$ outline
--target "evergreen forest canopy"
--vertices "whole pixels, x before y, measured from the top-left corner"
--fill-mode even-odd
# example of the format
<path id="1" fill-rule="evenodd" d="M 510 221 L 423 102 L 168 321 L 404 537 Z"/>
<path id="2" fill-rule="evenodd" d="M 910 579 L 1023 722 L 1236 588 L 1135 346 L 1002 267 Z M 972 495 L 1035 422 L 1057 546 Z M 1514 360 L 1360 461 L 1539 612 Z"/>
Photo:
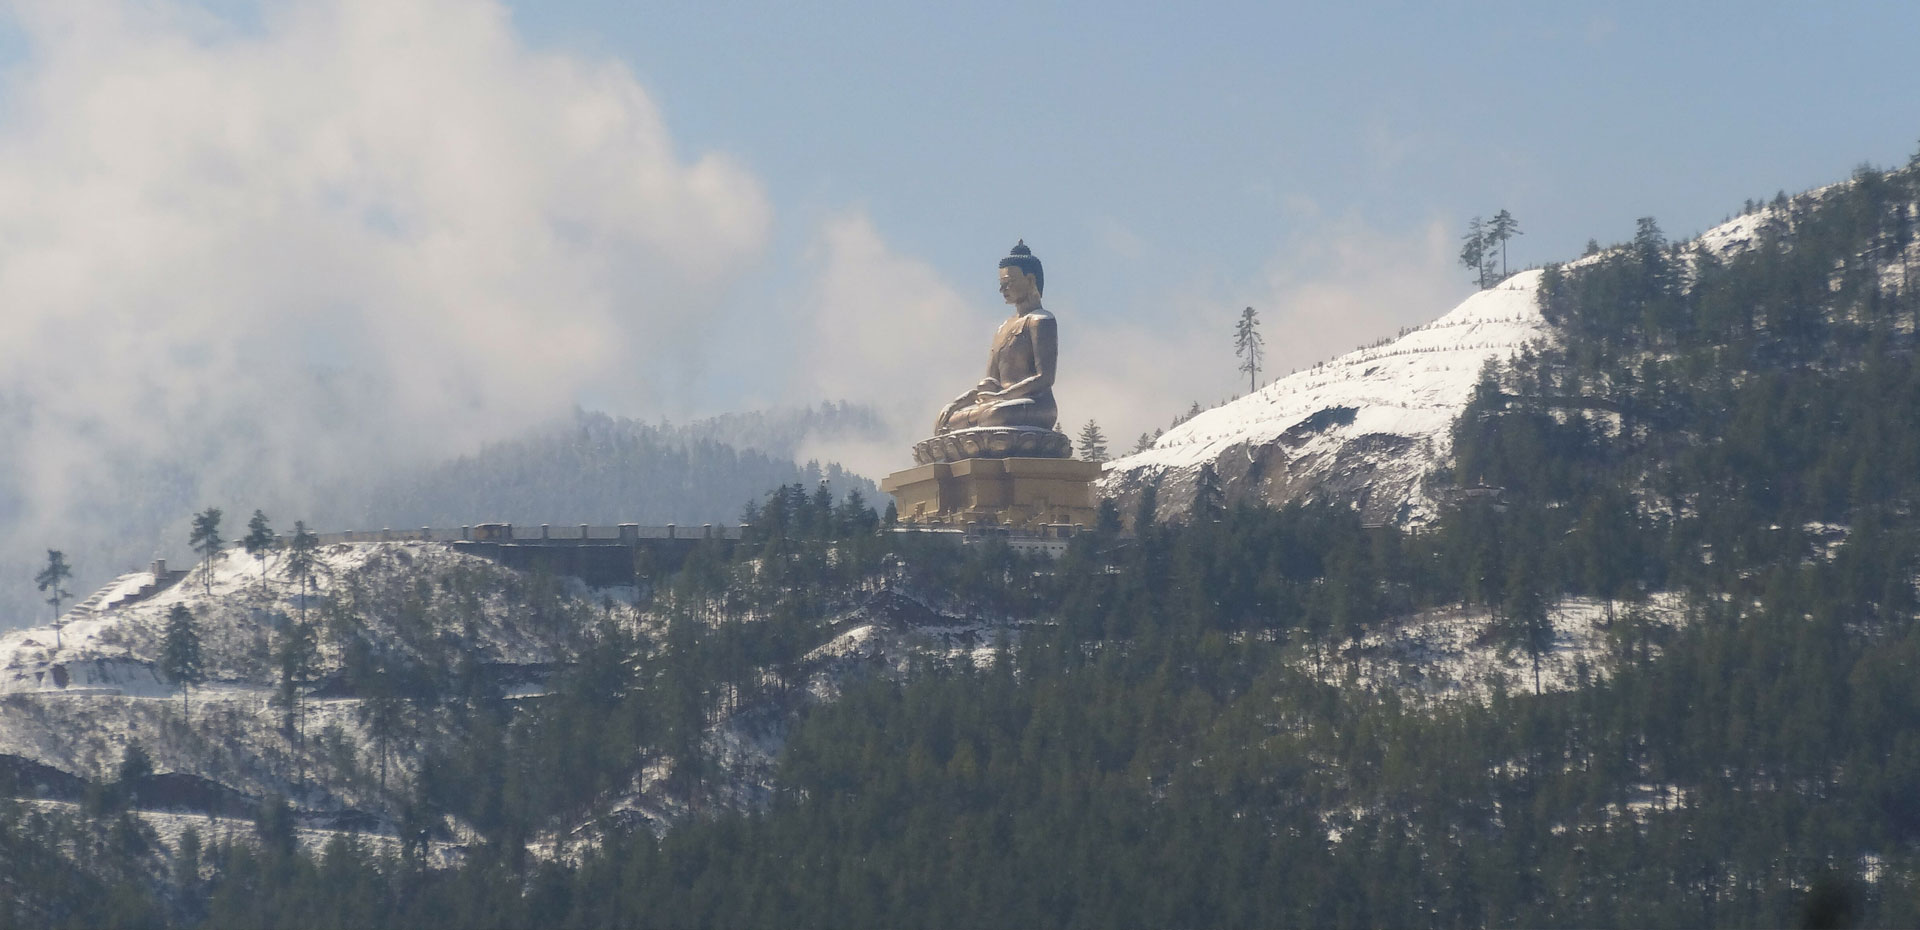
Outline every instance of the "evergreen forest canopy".
<path id="1" fill-rule="evenodd" d="M 449 721 L 408 810 L 461 816 L 483 837 L 460 868 L 429 870 L 417 841 L 386 855 L 343 837 L 315 856 L 298 851 L 276 806 L 263 807 L 256 842 L 217 842 L 165 857 L 127 816 L 67 820 L 11 803 L 0 811 L 14 921 L 46 925 L 369 926 L 1753 926 L 1819 921 L 1920 926 L 1920 647 L 1915 582 L 1920 563 L 1920 383 L 1913 239 L 1920 165 L 1769 205 L 1752 249 L 1725 258 L 1666 240 L 1649 219 L 1630 243 L 1545 275 L 1541 307 L 1563 339 L 1488 374 L 1455 429 L 1457 481 L 1503 488 L 1500 504 L 1465 503 L 1422 532 L 1366 527 L 1341 506 L 1234 507 L 1231 489 L 1123 538 L 1114 512 L 1056 563 L 885 531 L 865 503 L 786 486 L 755 507 L 753 535 L 729 556 L 703 549 L 644 594 L 667 623 L 651 634 L 575 619 L 580 658 L 543 698 L 513 702 L 420 669 L 397 707 Z M 1568 595 L 1617 600 L 1606 673 L 1576 690 L 1433 703 L 1339 679 L 1348 639 L 1425 608 L 1466 603 L 1493 610 L 1503 644 L 1522 652 L 1543 646 L 1547 603 Z M 799 701 L 794 671 L 840 607 L 882 589 L 945 597 L 1007 629 L 984 663 L 930 654 L 904 675 L 875 670 L 829 704 Z M 586 811 L 642 764 L 659 764 L 700 814 L 665 834 L 616 834 L 576 864 L 527 855 L 524 840 L 565 814 Z M 790 707 L 798 712 L 765 804 L 730 805 L 724 762 L 697 735 L 723 701 Z M 1685 592 L 1690 619 L 1677 629 L 1647 624 L 1639 605 L 1661 591 Z"/>

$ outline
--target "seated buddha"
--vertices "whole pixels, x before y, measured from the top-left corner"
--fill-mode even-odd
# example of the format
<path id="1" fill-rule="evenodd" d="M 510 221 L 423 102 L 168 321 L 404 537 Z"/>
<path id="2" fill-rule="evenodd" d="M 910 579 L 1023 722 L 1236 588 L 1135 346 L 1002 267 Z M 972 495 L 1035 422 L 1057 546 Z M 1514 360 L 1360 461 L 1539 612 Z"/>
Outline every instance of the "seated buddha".
<path id="1" fill-rule="evenodd" d="M 986 427 L 1020 427 L 1053 430 L 1058 413 L 1053 394 L 1058 342 L 1055 318 L 1040 305 L 1045 280 L 1042 265 L 1021 241 L 999 264 L 999 290 L 1006 303 L 1012 306 L 1012 314 L 995 332 L 984 379 L 956 398 L 939 413 L 933 429 L 936 436 L 956 430 Z"/>

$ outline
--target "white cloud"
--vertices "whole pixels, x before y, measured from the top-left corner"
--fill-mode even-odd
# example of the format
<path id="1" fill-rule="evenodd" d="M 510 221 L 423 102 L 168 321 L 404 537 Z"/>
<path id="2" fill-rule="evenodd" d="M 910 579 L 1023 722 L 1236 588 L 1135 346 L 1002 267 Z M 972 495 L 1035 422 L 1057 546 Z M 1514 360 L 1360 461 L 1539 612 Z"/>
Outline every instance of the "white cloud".
<path id="1" fill-rule="evenodd" d="M 874 479 L 911 465 L 910 444 L 927 436 L 940 407 L 979 380 L 991 338 L 1005 307 L 966 297 L 926 262 L 893 252 L 863 212 L 851 211 L 829 219 L 822 228 L 810 263 L 819 268 L 803 303 L 803 316 L 810 324 L 801 383 L 812 395 L 874 405 L 892 435 L 887 439 L 864 443 L 841 442 L 802 449 L 802 456 L 838 461 Z M 991 263 L 981 275 L 981 295 L 997 300 Z"/>
<path id="2" fill-rule="evenodd" d="M 1241 307 L 1252 304 L 1260 311 L 1267 350 L 1264 382 L 1440 316 L 1468 292 L 1452 265 L 1453 239 L 1438 223 L 1398 235 L 1352 220 L 1327 222 L 1279 246 L 1257 278 L 1225 286 L 1189 286 L 1166 298 L 1166 308 L 1125 320 L 1077 307 L 1066 281 L 1052 280 L 1048 302 L 1061 323 L 1060 379 L 1056 388 L 1064 431 L 1075 436 L 1088 418 L 1100 422 L 1115 455 L 1130 449 L 1139 435 L 1163 427 L 1195 401 L 1207 407 L 1247 391 L 1230 338 Z M 816 276 L 803 314 L 814 326 L 808 353 L 812 394 L 877 404 L 893 433 L 885 440 L 856 446 L 843 443 L 808 450 L 808 454 L 835 459 L 876 478 L 909 465 L 910 443 L 925 437 L 940 406 L 979 379 L 993 330 L 1006 310 L 991 289 L 991 263 L 985 261 L 977 294 L 958 288 L 925 262 L 890 250 L 865 215 L 855 212 L 830 220 L 819 237 Z"/>
<path id="3" fill-rule="evenodd" d="M 334 480 L 469 450 L 565 411 L 579 396 L 644 398 L 742 336 L 714 319 L 750 322 L 756 338 L 794 338 L 797 371 L 755 373 L 760 389 L 782 381 L 799 403 L 834 397 L 878 406 L 894 432 L 884 443 L 805 450 L 877 477 L 905 465 L 940 405 L 979 378 L 992 330 L 1003 314 L 987 255 L 975 280 L 953 283 L 920 258 L 893 251 L 859 210 L 826 221 L 810 257 L 817 272 L 786 314 L 745 319 L 727 291 L 763 258 L 772 212 L 756 178 L 724 156 L 681 154 L 646 90 L 618 63 L 528 49 L 492 0 L 287 0 L 243 26 L 169 0 L 37 0 L 12 6 L 28 54 L 7 73 L 0 108 L 0 567 L 25 578 L 48 546 L 67 549 L 88 582 L 146 559 L 157 532 L 182 556 L 186 512 L 213 503 L 239 514 L 261 505 L 286 524 Z M 1049 301 L 1062 321 L 1062 427 L 1098 418 L 1118 452 L 1186 407 L 1238 394 L 1230 326 L 1241 305 L 1260 307 L 1275 376 L 1439 315 L 1464 289 L 1451 265 L 1452 238 L 1436 226 L 1404 237 L 1315 215 L 1256 280 L 1192 287 L 1130 322 L 1075 306 L 1071 281 L 1057 280 Z M 21 606 L 20 588 L 0 584 L 0 611 Z M 1108 246 L 1138 248 L 1125 230 L 1107 230 Z"/>
<path id="4" fill-rule="evenodd" d="M 238 28 L 194 7 L 153 0 L 50 0 L 13 6 L 29 54 L 7 76 L 0 147 L 0 478 L 15 477 L 13 508 L 0 488 L 0 559 L 11 565 L 75 535 L 71 522 L 120 516 L 136 534 L 139 516 L 182 503 L 310 507 L 300 495 L 349 469 L 374 470 L 508 434 L 567 409 L 582 391 L 633 396 L 649 391 L 649 373 L 704 349 L 695 321 L 763 251 L 771 212 L 757 179 L 722 155 L 681 156 L 647 91 L 619 64 L 527 49 L 498 3 L 469 0 L 313 0 L 267 5 L 261 22 Z"/>
<path id="5" fill-rule="evenodd" d="M 1380 230 L 1352 218 L 1322 225 L 1284 244 L 1266 266 L 1264 277 L 1247 302 L 1261 312 L 1271 377 L 1324 360 L 1441 316 L 1471 292 L 1464 271 L 1455 267 L 1456 241 L 1439 221 L 1401 233 Z"/>

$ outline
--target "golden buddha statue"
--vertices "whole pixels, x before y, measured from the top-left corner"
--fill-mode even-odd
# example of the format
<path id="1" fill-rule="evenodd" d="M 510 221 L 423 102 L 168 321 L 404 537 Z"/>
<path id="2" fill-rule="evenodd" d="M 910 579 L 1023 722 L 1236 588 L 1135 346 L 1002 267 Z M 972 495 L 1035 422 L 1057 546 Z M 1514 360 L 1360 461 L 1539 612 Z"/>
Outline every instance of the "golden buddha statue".
<path id="1" fill-rule="evenodd" d="M 1043 267 L 1021 240 L 999 264 L 999 291 L 1013 313 L 997 330 L 992 343 L 985 378 L 944 407 L 935 420 L 933 438 L 915 445 L 915 459 L 921 463 L 952 461 L 965 458 L 1023 456 L 1061 459 L 1071 455 L 1071 441 L 1056 429 L 1058 412 L 1052 392 L 1058 355 L 1057 323 L 1041 304 L 1044 281 Z"/>

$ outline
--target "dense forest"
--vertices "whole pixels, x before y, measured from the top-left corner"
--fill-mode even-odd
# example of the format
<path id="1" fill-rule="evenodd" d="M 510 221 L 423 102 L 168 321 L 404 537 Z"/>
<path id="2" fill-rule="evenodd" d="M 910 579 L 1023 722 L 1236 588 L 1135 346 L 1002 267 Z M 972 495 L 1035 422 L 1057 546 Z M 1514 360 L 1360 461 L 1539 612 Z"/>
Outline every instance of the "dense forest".
<path id="1" fill-rule="evenodd" d="M 397 851 L 343 837 L 314 855 L 293 843 L 282 807 L 262 805 L 256 836 L 165 853 L 103 793 L 81 819 L 0 802 L 11 924 L 241 926 L 1511 926 L 1920 925 L 1920 626 L 1916 626 L 1920 472 L 1919 272 L 1910 273 L 1920 167 L 1906 167 L 1757 208 L 1753 246 L 1731 255 L 1668 241 L 1648 218 L 1630 243 L 1548 271 L 1540 300 L 1562 338 L 1488 374 L 1455 431 L 1456 482 L 1477 489 L 1428 528 L 1370 527 L 1334 503 L 1272 510 L 1238 505 L 1230 488 L 1206 488 L 1186 513 L 1116 512 L 1056 561 L 898 532 L 863 501 L 787 484 L 753 506 L 751 538 L 655 574 L 641 596 L 664 624 L 641 630 L 574 616 L 579 657 L 540 699 L 505 702 L 479 678 L 419 671 L 394 690 L 398 710 L 447 721 L 406 801 L 411 829 Z M 1547 604 L 1572 594 L 1613 604 L 1605 666 L 1574 690 L 1496 689 L 1484 700 L 1429 701 L 1338 680 L 1352 638 L 1425 608 L 1468 603 L 1492 610 L 1501 645 L 1522 656 L 1551 641 Z M 885 589 L 947 599 L 1002 630 L 988 649 L 927 655 L 905 670 L 877 667 L 830 701 L 805 701 L 798 669 L 843 606 Z M 598 803 L 642 766 L 660 766 L 697 813 L 668 832 L 630 829 L 573 858 L 529 854 L 529 837 Z M 703 728 L 720 707 L 783 707 L 796 714 L 767 796 L 740 803 Z M 451 813 L 480 834 L 458 866 L 432 869 L 423 856 L 434 822 Z M 1688 620 L 1675 628 L 1646 623 L 1641 607 L 1657 592 L 1684 593 Z"/>

